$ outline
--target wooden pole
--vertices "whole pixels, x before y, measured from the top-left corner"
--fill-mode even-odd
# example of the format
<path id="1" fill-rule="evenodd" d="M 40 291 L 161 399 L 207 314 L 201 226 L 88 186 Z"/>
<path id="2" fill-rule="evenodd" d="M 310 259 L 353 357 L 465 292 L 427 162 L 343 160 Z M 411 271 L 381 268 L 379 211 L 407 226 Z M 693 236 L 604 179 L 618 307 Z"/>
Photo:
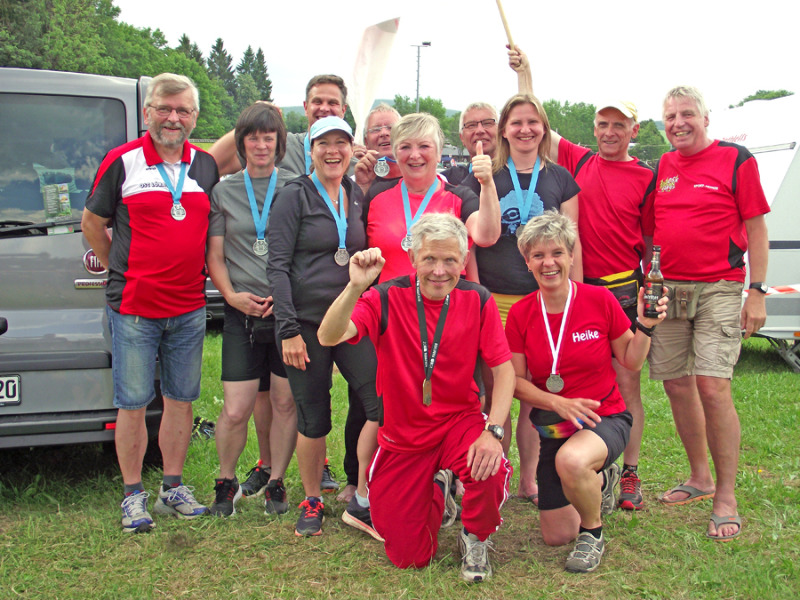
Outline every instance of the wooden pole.
<path id="1" fill-rule="evenodd" d="M 504 11 L 501 0 L 496 0 L 496 2 L 500 15 L 506 34 L 508 40 L 509 46 L 511 49 L 515 48 L 511 33 Z"/>

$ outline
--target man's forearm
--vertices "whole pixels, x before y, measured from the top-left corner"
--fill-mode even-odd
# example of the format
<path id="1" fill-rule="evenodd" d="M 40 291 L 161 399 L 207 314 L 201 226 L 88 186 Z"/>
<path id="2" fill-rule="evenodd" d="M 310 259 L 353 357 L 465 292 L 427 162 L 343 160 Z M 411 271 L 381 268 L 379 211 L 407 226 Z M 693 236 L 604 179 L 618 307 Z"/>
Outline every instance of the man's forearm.
<path id="1" fill-rule="evenodd" d="M 324 316 L 317 333 L 320 343 L 324 346 L 333 346 L 355 335 L 355 326 L 349 328 L 352 323 L 350 319 L 356 303 L 364 290 L 359 289 L 350 282 L 334 301 Z M 346 336 L 349 331 L 353 333 Z"/>

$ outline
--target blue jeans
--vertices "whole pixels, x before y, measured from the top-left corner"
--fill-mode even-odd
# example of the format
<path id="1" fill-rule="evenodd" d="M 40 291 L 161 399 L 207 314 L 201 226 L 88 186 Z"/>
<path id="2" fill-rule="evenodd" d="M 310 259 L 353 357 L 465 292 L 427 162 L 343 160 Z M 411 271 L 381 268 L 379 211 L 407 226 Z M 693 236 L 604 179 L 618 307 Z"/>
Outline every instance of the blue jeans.
<path id="1" fill-rule="evenodd" d="M 157 360 L 160 367 L 161 389 L 163 396 L 179 401 L 192 402 L 199 397 L 203 346 L 206 320 L 204 307 L 175 317 L 152 319 L 131 315 L 121 314 L 107 306 L 106 310 L 112 337 L 112 361 L 114 388 L 114 407 L 127 410 L 136 410 L 147 406 L 155 397 L 154 383 Z"/>

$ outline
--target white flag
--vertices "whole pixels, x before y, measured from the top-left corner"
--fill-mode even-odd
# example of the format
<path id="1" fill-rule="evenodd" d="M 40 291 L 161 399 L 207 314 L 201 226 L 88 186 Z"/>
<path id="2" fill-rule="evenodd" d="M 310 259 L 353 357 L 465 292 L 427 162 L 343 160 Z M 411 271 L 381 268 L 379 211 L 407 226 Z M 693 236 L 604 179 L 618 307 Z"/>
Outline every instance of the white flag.
<path id="1" fill-rule="evenodd" d="M 356 126 L 356 141 L 362 144 L 364 122 L 375 99 L 376 91 L 381 82 L 393 42 L 399 26 L 399 18 L 395 18 L 367 27 L 364 32 L 356 57 L 352 79 L 349 83 L 347 101 L 353 115 Z"/>

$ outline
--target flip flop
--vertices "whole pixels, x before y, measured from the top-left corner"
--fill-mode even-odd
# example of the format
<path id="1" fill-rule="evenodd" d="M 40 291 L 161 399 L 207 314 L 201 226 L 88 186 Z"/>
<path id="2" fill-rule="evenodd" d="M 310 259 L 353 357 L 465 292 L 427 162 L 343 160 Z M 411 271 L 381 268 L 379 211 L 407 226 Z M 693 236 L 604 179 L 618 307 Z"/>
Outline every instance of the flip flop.
<path id="1" fill-rule="evenodd" d="M 658 496 L 659 501 L 666 505 L 674 506 L 678 506 L 714 497 L 715 491 L 703 491 L 689 485 L 677 485 L 666 492 Z M 676 501 L 671 501 L 664 499 L 674 492 L 683 492 L 689 495 L 688 496 Z"/>
<path id="2" fill-rule="evenodd" d="M 727 542 L 740 535 L 742 528 L 742 523 L 741 519 L 738 515 L 726 516 L 719 516 L 712 512 L 710 520 L 714 525 L 717 532 L 721 526 L 729 524 L 734 524 L 738 526 L 737 530 L 734 534 L 723 536 L 712 535 L 707 532 L 706 533 L 707 538 L 716 541 L 723 542 Z"/>

